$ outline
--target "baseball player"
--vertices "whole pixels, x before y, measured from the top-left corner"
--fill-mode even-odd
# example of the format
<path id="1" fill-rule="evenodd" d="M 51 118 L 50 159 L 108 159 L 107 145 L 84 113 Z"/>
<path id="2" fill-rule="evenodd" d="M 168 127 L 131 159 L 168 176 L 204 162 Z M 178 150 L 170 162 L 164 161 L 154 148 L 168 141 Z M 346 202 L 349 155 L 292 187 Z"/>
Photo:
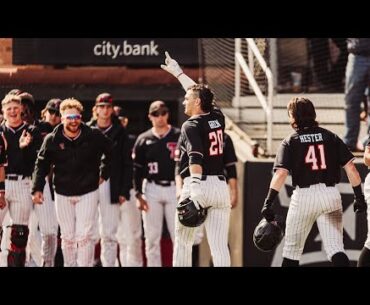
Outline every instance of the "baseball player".
<path id="1" fill-rule="evenodd" d="M 28 224 L 30 215 L 32 208 L 32 200 L 30 195 L 31 179 L 34 163 L 37 155 L 37 151 L 40 147 L 42 140 L 41 135 L 35 126 L 29 125 L 22 120 L 21 113 L 23 109 L 20 96 L 7 94 L 2 102 L 2 108 L 6 122 L 0 126 L 0 130 L 7 144 L 7 165 L 5 171 L 5 178 L 6 200 L 8 204 L 11 222 L 10 247 L 8 254 L 8 266 L 20 267 L 25 265 L 26 254 L 25 250 L 27 243 L 29 231 Z M 5 211 L 6 210 L 2 210 L 2 215 Z"/>
<path id="2" fill-rule="evenodd" d="M 168 124 L 169 114 L 169 110 L 163 101 L 155 101 L 150 104 L 148 117 L 154 127 L 139 135 L 135 143 L 132 156 L 134 163 L 134 185 L 136 193 L 137 203 L 138 208 L 143 211 L 142 215 L 145 235 L 145 248 L 148 267 L 162 266 L 160 246 L 163 224 L 164 215 L 172 241 L 174 241 L 174 220 L 176 208 L 176 190 L 174 178 L 175 170 L 175 163 L 174 159 L 176 146 L 179 136 L 180 130 Z"/>
<path id="3" fill-rule="evenodd" d="M 130 199 L 130 190 L 132 183 L 132 170 L 131 147 L 129 146 L 128 137 L 125 129 L 116 118 L 113 112 L 113 97 L 108 93 L 102 93 L 97 96 L 95 105 L 93 109 L 94 118 L 87 124 L 97 128 L 106 136 L 112 140 L 113 144 L 111 178 L 99 185 L 99 230 L 101 241 L 101 261 L 103 267 L 114 267 L 117 255 L 117 237 L 116 237 L 120 215 L 120 205 L 125 205 L 126 201 Z"/>
<path id="4" fill-rule="evenodd" d="M 211 252 L 215 266 L 230 266 L 230 256 L 227 244 L 228 236 L 230 211 L 231 207 L 229 191 L 224 174 L 223 157 L 224 159 L 223 143 L 225 123 L 223 114 L 219 109 L 215 108 L 212 91 L 206 85 L 197 85 L 188 76 L 184 74 L 178 63 L 169 56 L 167 51 L 165 65 L 160 65 L 163 69 L 175 76 L 179 80 L 186 92 L 183 104 L 185 108 L 185 114 L 190 117 L 183 125 L 181 129 L 180 142 L 180 176 L 184 183 L 179 201 L 189 197 L 198 207 L 209 208 L 207 217 L 205 221 L 205 227 Z M 175 243 L 173 261 L 173 266 L 192 266 L 192 248 L 194 241 L 196 228 L 186 227 L 182 225 L 176 216 L 175 233 Z"/>
<path id="5" fill-rule="evenodd" d="M 117 234 L 117 238 L 119 245 L 119 265 L 122 267 L 143 267 L 142 239 L 143 232 L 142 227 L 142 219 L 140 210 L 136 206 L 136 202 L 135 191 L 131 182 L 130 198 L 126 203 L 120 206 L 120 219 Z M 121 107 L 115 105 L 115 114 L 124 128 L 127 128 L 129 120 Z M 128 134 L 130 150 L 132 152 L 136 138 L 134 135 Z"/>
<path id="6" fill-rule="evenodd" d="M 38 124 L 38 118 L 36 110 L 34 97 L 29 93 L 27 92 L 20 92 L 19 95 L 21 97 L 22 107 L 23 105 L 22 116 L 22 120 L 31 125 L 37 126 Z"/>
<path id="7" fill-rule="evenodd" d="M 295 132 L 283 141 L 277 153 L 274 165 L 274 174 L 270 184 L 270 188 L 261 211 L 262 216 L 269 222 L 274 221 L 275 217 L 272 204 L 290 171 L 294 190 L 291 199 L 286 221 L 285 242 L 283 249 L 283 267 L 299 266 L 299 261 L 302 254 L 306 239 L 315 221 L 317 222 L 318 227 L 328 259 L 334 266 L 349 267 L 349 260 L 344 251 L 343 238 L 343 222 L 342 217 L 343 213 L 340 193 L 335 186 L 340 180 L 340 171 L 343 167 L 353 188 L 355 196 L 354 207 L 355 212 L 361 212 L 366 210 L 366 205 L 361 188 L 361 178 L 353 162 L 354 157 L 340 138 L 328 130 L 318 126 L 314 105 L 309 99 L 302 97 L 294 97 L 289 102 L 287 107 L 290 123 Z"/>
<path id="8" fill-rule="evenodd" d="M 7 94 L 20 96 L 22 105 L 22 110 L 21 114 L 22 120 L 31 125 L 37 126 L 36 114 L 35 103 L 34 97 L 29 93 L 27 92 L 23 92 L 22 90 L 18 89 L 11 89 Z"/>
<path id="9" fill-rule="evenodd" d="M 2 133 L 0 137 L 0 224 L 2 225 L 8 209 L 7 208 L 5 197 L 5 171 L 4 166 L 6 165 L 7 159 L 6 154 L 7 144 L 5 138 Z M 6 240 L 5 235 L 0 237 L 2 242 L 2 239 Z M 2 234 L 6 235 L 4 233 L 2 230 Z"/>
<path id="10" fill-rule="evenodd" d="M 29 228 L 30 228 L 30 232 L 28 244 L 29 259 L 33 259 L 38 266 L 41 257 L 41 266 L 48 267 L 53 267 L 57 248 L 58 222 L 57 222 L 54 199 L 54 193 L 51 187 L 52 170 L 47 176 L 43 194 L 44 192 L 44 201 L 42 205 L 34 205 L 34 209 L 31 213 Z M 42 119 L 37 125 L 43 138 L 48 134 L 52 132 L 56 125 L 58 125 L 61 121 L 59 109 L 62 100 L 58 98 L 54 98 L 49 100 L 45 107 L 41 112 Z"/>
<path id="11" fill-rule="evenodd" d="M 368 229 L 367 238 L 361 251 L 361 253 L 358 262 L 358 267 L 370 267 L 370 217 L 368 212 L 367 215 Z M 365 179 L 364 186 L 364 192 L 366 201 L 368 206 L 370 205 L 370 173 L 368 173 Z M 365 144 L 364 162 L 369 168 L 370 166 L 370 135 L 369 138 L 366 145 Z"/>
<path id="12" fill-rule="evenodd" d="M 224 148 L 223 146 L 224 156 L 223 160 L 224 166 L 224 174 L 227 180 L 229 186 L 230 196 L 231 209 L 235 208 L 237 204 L 238 200 L 237 174 L 236 165 L 237 159 L 233 143 L 231 137 L 226 133 L 224 133 Z M 199 250 L 194 248 L 200 244 L 203 238 L 204 234 L 204 223 L 196 231 L 193 249 L 193 266 L 195 266 L 194 254 Z"/>
<path id="13" fill-rule="evenodd" d="M 33 175 L 32 199 L 35 204 L 42 204 L 44 200 L 43 192 L 45 184 L 45 178 L 48 174 L 51 166 L 53 166 L 53 186 L 55 193 L 56 214 L 61 231 L 62 247 L 64 262 L 64 266 L 70 267 L 75 266 L 92 266 L 94 257 L 94 242 L 92 237 L 98 205 L 99 195 L 99 185 L 110 178 L 110 171 L 112 142 L 97 129 L 89 127 L 81 122 L 83 107 L 79 101 L 73 98 L 69 98 L 60 103 L 61 123 L 49 134 L 45 138 L 37 158 Z"/>

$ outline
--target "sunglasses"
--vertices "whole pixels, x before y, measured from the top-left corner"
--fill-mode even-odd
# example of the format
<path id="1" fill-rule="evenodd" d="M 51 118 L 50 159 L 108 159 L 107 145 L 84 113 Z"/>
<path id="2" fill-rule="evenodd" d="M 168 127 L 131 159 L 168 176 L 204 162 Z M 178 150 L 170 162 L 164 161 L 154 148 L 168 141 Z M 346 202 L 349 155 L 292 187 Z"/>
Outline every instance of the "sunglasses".
<path id="1" fill-rule="evenodd" d="M 169 112 L 167 111 L 156 111 L 150 114 L 155 117 L 161 116 L 164 116 Z"/>
<path id="2" fill-rule="evenodd" d="M 68 120 L 79 120 L 83 117 L 82 116 L 81 114 L 70 114 L 68 115 L 62 116 Z"/>
<path id="3" fill-rule="evenodd" d="M 60 116 L 60 112 L 56 110 L 50 109 L 48 109 L 49 114 L 52 115 Z"/>

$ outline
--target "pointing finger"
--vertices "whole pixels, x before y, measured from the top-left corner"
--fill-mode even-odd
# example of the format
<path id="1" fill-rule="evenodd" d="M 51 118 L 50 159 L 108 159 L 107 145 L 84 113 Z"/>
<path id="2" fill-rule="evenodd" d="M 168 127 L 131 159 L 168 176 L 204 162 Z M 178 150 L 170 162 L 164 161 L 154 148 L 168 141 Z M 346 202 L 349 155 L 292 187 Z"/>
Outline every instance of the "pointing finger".
<path id="1" fill-rule="evenodd" d="M 172 59 L 167 51 L 165 51 L 166 59 L 171 60 Z"/>

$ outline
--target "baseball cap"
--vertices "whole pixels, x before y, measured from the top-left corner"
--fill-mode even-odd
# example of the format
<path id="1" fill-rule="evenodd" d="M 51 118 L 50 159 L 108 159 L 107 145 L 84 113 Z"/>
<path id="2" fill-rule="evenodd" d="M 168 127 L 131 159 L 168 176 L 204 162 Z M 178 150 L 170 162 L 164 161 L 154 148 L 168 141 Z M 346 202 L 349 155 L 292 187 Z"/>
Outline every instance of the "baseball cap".
<path id="1" fill-rule="evenodd" d="M 18 94 L 17 95 L 21 98 L 21 102 L 24 103 L 29 103 L 33 105 L 35 104 L 35 102 L 34 98 L 30 93 L 26 92 L 22 92 Z"/>
<path id="2" fill-rule="evenodd" d="M 95 105 L 97 106 L 102 105 L 109 105 L 113 106 L 113 99 L 111 95 L 112 94 L 106 93 L 102 93 L 97 96 Z"/>
<path id="3" fill-rule="evenodd" d="M 153 102 L 152 102 L 149 108 L 149 114 L 151 114 L 159 110 L 163 110 L 168 112 L 169 110 L 165 103 L 162 101 L 155 101 Z"/>
<path id="4" fill-rule="evenodd" d="M 61 99 L 57 98 L 52 98 L 54 99 L 50 99 L 47 103 L 45 108 L 48 110 L 50 110 L 59 111 L 60 105 L 62 101 Z"/>

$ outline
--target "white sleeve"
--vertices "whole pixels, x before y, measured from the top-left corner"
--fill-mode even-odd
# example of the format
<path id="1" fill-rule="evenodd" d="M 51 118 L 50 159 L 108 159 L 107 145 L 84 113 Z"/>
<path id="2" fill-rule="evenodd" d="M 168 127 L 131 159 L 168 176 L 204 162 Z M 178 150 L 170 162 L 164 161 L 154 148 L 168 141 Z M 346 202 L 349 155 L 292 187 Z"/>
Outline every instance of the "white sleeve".
<path id="1" fill-rule="evenodd" d="M 178 79 L 182 86 L 185 91 L 187 91 L 190 86 L 195 85 L 196 85 L 196 82 L 195 82 L 189 77 L 184 73 L 182 73 L 178 78 Z"/>

